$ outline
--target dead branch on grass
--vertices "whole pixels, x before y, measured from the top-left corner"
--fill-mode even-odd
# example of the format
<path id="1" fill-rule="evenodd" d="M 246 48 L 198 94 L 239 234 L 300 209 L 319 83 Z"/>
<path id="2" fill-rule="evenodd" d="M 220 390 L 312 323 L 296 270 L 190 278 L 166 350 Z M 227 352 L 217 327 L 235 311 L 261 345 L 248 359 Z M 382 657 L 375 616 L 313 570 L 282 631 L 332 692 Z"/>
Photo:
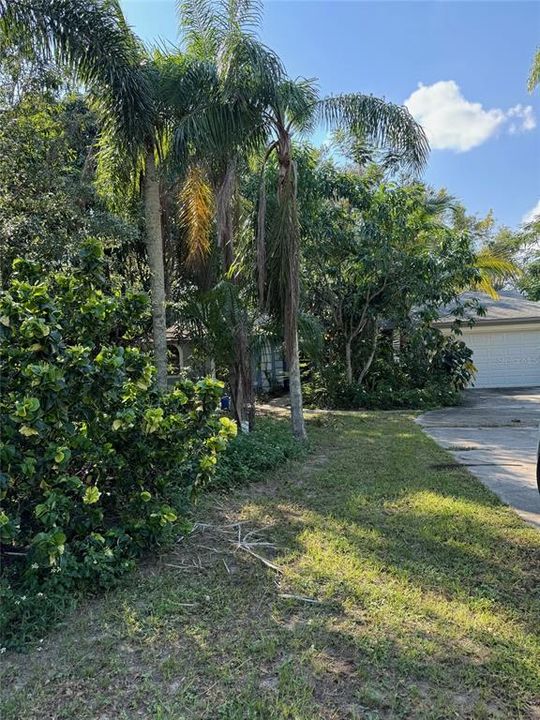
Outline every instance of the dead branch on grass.
<path id="1" fill-rule="evenodd" d="M 205 532 L 214 533 L 222 537 L 229 546 L 233 546 L 234 550 L 241 550 L 256 558 L 266 566 L 277 572 L 282 573 L 283 569 L 269 559 L 259 553 L 258 549 L 263 547 L 267 548 L 276 549 L 276 545 L 266 540 L 262 537 L 261 532 L 268 530 L 272 525 L 267 526 L 263 528 L 255 528 L 243 533 L 243 528 L 247 523 L 247 521 L 240 521 L 223 525 L 215 525 L 208 523 L 195 523 L 192 529 L 192 535 L 198 532 Z M 198 544 L 198 547 L 215 553 L 227 554 L 227 551 L 219 549 L 213 546 Z M 223 559 L 226 568 L 230 575 L 230 570 Z"/>
<path id="2" fill-rule="evenodd" d="M 286 599 L 296 600 L 304 602 L 311 604 L 321 604 L 321 601 L 305 596 L 291 594 L 285 593 L 279 593 L 279 597 Z"/>

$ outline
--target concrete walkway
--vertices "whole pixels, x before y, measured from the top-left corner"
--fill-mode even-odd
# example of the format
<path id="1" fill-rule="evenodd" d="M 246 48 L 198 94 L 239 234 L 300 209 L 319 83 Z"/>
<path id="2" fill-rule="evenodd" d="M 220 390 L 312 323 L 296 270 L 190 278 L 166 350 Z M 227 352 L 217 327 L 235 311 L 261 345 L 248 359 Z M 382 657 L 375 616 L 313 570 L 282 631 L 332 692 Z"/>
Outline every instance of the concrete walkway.
<path id="1" fill-rule="evenodd" d="M 463 406 L 427 412 L 418 418 L 425 432 L 445 448 L 506 503 L 514 508 L 523 519 L 540 529 L 540 497 L 536 482 L 536 457 L 540 419 L 540 388 L 499 390 L 469 390 L 465 392 Z"/>

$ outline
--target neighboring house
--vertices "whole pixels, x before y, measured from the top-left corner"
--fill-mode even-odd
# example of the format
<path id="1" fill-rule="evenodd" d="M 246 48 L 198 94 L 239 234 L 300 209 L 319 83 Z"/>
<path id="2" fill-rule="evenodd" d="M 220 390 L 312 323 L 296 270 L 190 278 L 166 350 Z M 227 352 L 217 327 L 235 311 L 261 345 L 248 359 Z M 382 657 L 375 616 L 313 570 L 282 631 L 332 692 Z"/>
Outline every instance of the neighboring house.
<path id="1" fill-rule="evenodd" d="M 277 388 L 282 388 L 287 386 L 288 376 L 282 348 L 276 344 L 266 341 L 260 350 L 258 358 L 255 358 L 255 366 L 253 372 L 253 380 L 255 388 L 259 392 L 266 392 L 271 391 Z"/>
<path id="2" fill-rule="evenodd" d="M 462 339 L 473 352 L 473 362 L 477 369 L 477 374 L 474 381 L 474 388 L 484 388 L 540 386 L 540 302 L 529 301 L 517 292 L 502 291 L 497 301 L 481 293 L 466 293 L 465 298 L 471 299 L 478 298 L 486 312 L 484 316 L 477 317 L 473 328 L 462 326 Z M 440 320 L 434 324 L 444 332 L 450 330 L 454 317 L 450 312 L 441 316 Z"/>
<path id="3" fill-rule="evenodd" d="M 175 374 L 185 368 L 191 367 L 192 353 L 192 343 L 190 339 L 182 330 L 177 323 L 167 329 L 166 335 L 167 339 L 167 345 L 172 357 L 172 364 L 174 368 Z M 211 372 L 210 362 L 207 367 L 204 372 Z"/>
<path id="4" fill-rule="evenodd" d="M 259 356 L 254 358 L 254 366 L 252 370 L 254 387 L 259 392 L 267 392 L 279 387 L 285 387 L 287 378 L 286 367 L 281 347 L 265 341 L 259 351 Z M 211 358 L 202 364 L 193 368 L 193 343 L 191 338 L 184 332 L 178 323 L 167 329 L 167 344 L 172 356 L 174 370 L 173 377 L 179 374 L 181 370 L 192 370 L 196 375 L 205 374 L 215 375 L 215 366 Z"/>

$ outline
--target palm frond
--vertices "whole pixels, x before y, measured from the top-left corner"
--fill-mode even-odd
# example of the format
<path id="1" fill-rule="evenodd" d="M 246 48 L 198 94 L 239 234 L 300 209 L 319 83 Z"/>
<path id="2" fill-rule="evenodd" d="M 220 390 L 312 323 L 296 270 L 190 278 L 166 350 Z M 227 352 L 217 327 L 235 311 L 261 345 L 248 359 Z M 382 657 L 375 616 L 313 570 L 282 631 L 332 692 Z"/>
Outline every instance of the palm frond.
<path id="1" fill-rule="evenodd" d="M 44 58 L 51 58 L 74 73 L 79 80 L 87 85 L 98 101 L 110 130 L 121 134 L 126 145 L 134 148 L 142 139 L 152 134 L 154 114 L 152 99 L 152 89 L 141 67 L 144 57 L 142 47 L 127 25 L 116 0 L 0 0 L 0 32 L 7 40 L 32 49 Z"/>
<path id="2" fill-rule="evenodd" d="M 476 267 L 480 270 L 489 273 L 498 278 L 504 279 L 518 275 L 521 272 L 518 266 L 510 259 L 502 254 L 498 254 L 487 248 L 483 248 L 476 254 L 475 263 Z"/>
<path id="3" fill-rule="evenodd" d="M 261 0 L 220 0 L 219 4 L 221 9 L 220 16 L 224 22 L 223 31 L 229 35 L 237 32 L 245 35 L 256 32 L 260 26 L 262 19 L 263 6 Z"/>
<path id="4" fill-rule="evenodd" d="M 321 359 L 324 346 L 324 332 L 323 327 L 319 319 L 313 315 L 305 313 L 299 313 L 298 320 L 298 326 L 300 345 L 302 351 L 312 362 L 316 363 Z"/>
<path id="5" fill-rule="evenodd" d="M 278 85 L 274 107 L 274 112 L 280 116 L 281 123 L 287 124 L 302 132 L 308 132 L 313 130 L 317 120 L 316 111 L 318 100 L 318 89 L 314 79 L 298 78 L 294 80 L 285 79 Z"/>
<path id="6" fill-rule="evenodd" d="M 528 80 L 528 89 L 531 94 L 540 83 L 540 49 L 538 49 L 535 54 L 531 68 Z"/>
<path id="7" fill-rule="evenodd" d="M 248 103 L 257 103 L 261 107 L 267 105 L 275 96 L 278 85 L 284 75 L 284 68 L 278 56 L 271 50 L 251 36 L 243 34 L 235 34 L 227 37 L 220 47 L 216 57 L 218 72 L 223 85 L 224 102 L 228 102 L 240 99 Z"/>
<path id="8" fill-rule="evenodd" d="M 187 262 L 192 265 L 200 264 L 208 255 L 211 245 L 211 233 L 214 215 L 214 197 L 210 186 L 201 167 L 196 165 L 190 167 L 185 178 L 180 191 L 180 221 L 186 232 L 188 249 Z"/>
<path id="9" fill-rule="evenodd" d="M 177 8 L 186 51 L 193 56 L 200 60 L 210 60 L 215 57 L 219 43 L 219 18 L 212 0 L 179 0 Z"/>
<path id="10" fill-rule="evenodd" d="M 502 254 L 498 254 L 487 248 L 483 248 L 475 255 L 475 267 L 479 274 L 479 280 L 475 285 L 475 289 L 484 292 L 494 299 L 498 299 L 497 287 L 502 285 L 508 280 L 517 278 L 521 273 L 520 268 L 511 260 Z"/>
<path id="11" fill-rule="evenodd" d="M 362 133 L 369 142 L 376 146 L 390 148 L 397 152 L 402 165 L 419 170 L 426 162 L 429 152 L 429 143 L 423 130 L 405 107 L 389 103 L 384 100 L 370 95 L 354 94 L 345 94 L 320 100 L 317 105 L 317 117 L 329 127 L 342 128 Z"/>

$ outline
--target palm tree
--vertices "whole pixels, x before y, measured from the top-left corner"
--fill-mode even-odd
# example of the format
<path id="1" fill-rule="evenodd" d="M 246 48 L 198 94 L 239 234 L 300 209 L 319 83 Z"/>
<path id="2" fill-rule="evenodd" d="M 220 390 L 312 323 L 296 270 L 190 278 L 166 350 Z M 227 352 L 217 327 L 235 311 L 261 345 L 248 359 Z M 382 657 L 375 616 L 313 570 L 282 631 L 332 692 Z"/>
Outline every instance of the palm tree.
<path id="1" fill-rule="evenodd" d="M 140 137 L 140 142 L 127 148 L 122 145 L 122 136 L 113 128 L 102 132 L 99 159 L 101 174 L 113 179 L 117 193 L 125 193 L 127 188 L 141 180 L 144 207 L 146 247 L 150 271 L 153 330 L 153 343 L 158 385 L 163 390 L 167 384 L 166 301 L 163 236 L 162 169 L 175 178 L 186 173 L 192 145 L 204 144 L 208 131 L 208 108 L 212 107 L 217 86 L 217 78 L 213 67 L 177 52 L 173 53 L 156 51 L 142 58 L 140 72 L 144 75 L 151 90 L 149 94 L 151 120 L 150 129 Z M 196 239 L 194 235 L 192 252 L 197 252 Z"/>
<path id="2" fill-rule="evenodd" d="M 265 141 L 265 123 L 264 112 L 282 74 L 281 64 L 275 55 L 258 41 L 254 33 L 260 18 L 260 7 L 258 3 L 227 0 L 217 3 L 206 0 L 186 0 L 180 4 L 180 16 L 184 34 L 184 42 L 187 54 L 201 62 L 210 63 L 215 67 L 219 86 L 219 94 L 207 109 L 204 130 L 205 134 L 195 151 L 193 162 L 202 167 L 214 200 L 217 243 L 221 253 L 223 273 L 228 282 L 239 288 L 241 281 L 241 274 L 236 259 L 235 236 L 235 208 L 238 191 L 238 168 L 244 164 L 250 152 Z M 235 416 L 239 426 L 246 419 L 253 425 L 254 420 L 250 346 L 244 313 L 239 305 L 239 292 L 233 292 L 236 303 L 229 303 L 235 355 L 230 367 L 229 378 Z M 193 183 L 193 174 L 189 174 L 188 181 L 193 190 L 192 201 L 186 193 L 183 198 L 189 207 L 198 206 L 204 213 L 204 206 L 196 202 L 201 196 L 201 185 Z M 196 213 L 192 212 L 188 216 L 196 226 L 200 224 Z M 200 170 L 195 176 L 201 178 Z"/>
<path id="3" fill-rule="evenodd" d="M 314 81 L 302 80 L 285 80 L 277 86 L 275 95 L 269 104 L 266 116 L 268 130 L 271 137 L 262 163 L 261 196 L 259 202 L 258 243 L 259 281 L 263 305 L 282 318 L 284 332 L 285 350 L 289 374 L 292 428 L 295 436 L 301 439 L 306 437 L 303 414 L 298 337 L 300 237 L 297 203 L 297 173 L 293 147 L 293 133 L 311 130 L 320 121 L 334 128 L 342 128 L 360 134 L 374 146 L 384 146 L 393 150 L 395 157 L 402 165 L 417 169 L 425 163 L 429 149 L 427 139 L 422 129 L 414 120 L 406 108 L 394 105 L 372 96 L 352 94 L 320 99 Z M 277 222 L 271 230 L 269 244 L 265 240 L 265 219 L 264 174 L 267 163 L 272 156 L 276 157 L 278 169 L 276 196 L 277 200 Z M 268 264 L 268 273 L 263 265 Z"/>

